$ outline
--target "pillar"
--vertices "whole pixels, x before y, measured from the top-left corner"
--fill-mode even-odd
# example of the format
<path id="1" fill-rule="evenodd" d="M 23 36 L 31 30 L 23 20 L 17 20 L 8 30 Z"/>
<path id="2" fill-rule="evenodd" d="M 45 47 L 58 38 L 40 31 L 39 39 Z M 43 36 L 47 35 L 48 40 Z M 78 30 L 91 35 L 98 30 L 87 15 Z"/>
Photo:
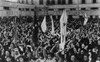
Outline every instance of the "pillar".
<path id="1" fill-rule="evenodd" d="M 100 5 L 100 0 L 96 0 L 98 4 L 99 3 Z"/>
<path id="2" fill-rule="evenodd" d="M 23 3 L 26 4 L 27 2 L 27 0 L 23 0 Z"/>
<path id="3" fill-rule="evenodd" d="M 32 0 L 28 0 L 28 4 L 32 4 Z"/>
<path id="4" fill-rule="evenodd" d="M 81 4 L 82 2 L 82 0 L 78 0 L 78 4 Z"/>
<path id="5" fill-rule="evenodd" d="M 66 4 L 68 4 L 68 0 L 66 0 Z"/>
<path id="6" fill-rule="evenodd" d="M 57 1 L 59 0 L 55 0 L 55 4 L 57 5 Z"/>
<path id="7" fill-rule="evenodd" d="M 46 5 L 47 1 L 48 0 L 43 0 L 44 5 Z"/>
<path id="8" fill-rule="evenodd" d="M 73 2 L 73 4 L 79 4 L 79 0 L 72 0 Z"/>
<path id="9" fill-rule="evenodd" d="M 22 3 L 22 0 L 19 0 L 19 3 Z"/>
<path id="10" fill-rule="evenodd" d="M 85 0 L 87 4 L 91 4 L 92 2 L 92 0 Z"/>
<path id="11" fill-rule="evenodd" d="M 35 5 L 39 5 L 39 1 L 41 0 L 33 0 L 33 4 Z"/>

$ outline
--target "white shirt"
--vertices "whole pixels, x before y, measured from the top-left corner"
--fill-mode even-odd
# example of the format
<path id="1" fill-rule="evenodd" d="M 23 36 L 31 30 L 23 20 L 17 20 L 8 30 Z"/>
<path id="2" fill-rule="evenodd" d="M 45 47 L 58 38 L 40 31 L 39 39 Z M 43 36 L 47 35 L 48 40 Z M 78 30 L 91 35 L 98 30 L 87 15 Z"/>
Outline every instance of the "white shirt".
<path id="1" fill-rule="evenodd" d="M 56 62 L 56 60 L 54 59 L 50 59 L 52 60 L 48 59 L 47 58 L 46 62 Z"/>
<path id="2" fill-rule="evenodd" d="M 47 60 L 45 59 L 37 59 L 36 62 L 45 62 Z"/>
<path id="3" fill-rule="evenodd" d="M 96 62 L 100 62 L 98 59 Z"/>

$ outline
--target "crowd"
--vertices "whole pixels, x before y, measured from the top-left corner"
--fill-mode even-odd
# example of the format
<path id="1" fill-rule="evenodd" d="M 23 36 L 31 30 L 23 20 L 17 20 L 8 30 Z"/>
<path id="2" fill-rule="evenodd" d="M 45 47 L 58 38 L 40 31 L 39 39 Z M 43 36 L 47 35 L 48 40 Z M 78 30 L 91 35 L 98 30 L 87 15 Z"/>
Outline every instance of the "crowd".
<path id="1" fill-rule="evenodd" d="M 33 21 L 32 17 L 28 17 L 27 15 L 27 17 L 23 16 L 24 17 L 1 17 L 0 20 L 0 62 L 15 62 L 13 61 L 17 62 L 21 62 L 23 59 L 24 56 L 26 60 L 28 59 L 27 56 L 28 58 L 28 54 L 29 56 L 31 51 L 32 53 L 34 45 L 32 39 L 33 29 L 34 31 Z M 29 61 L 25 61 L 27 62 Z"/>
<path id="2" fill-rule="evenodd" d="M 1 17 L 0 20 L 0 62 L 93 62 L 100 61 L 100 23 L 99 21 L 100 19 L 98 18 L 93 19 L 91 18 L 88 19 L 88 22 L 85 26 L 84 24 L 83 26 L 84 18 L 77 19 L 73 19 L 73 18 L 68 19 L 67 29 L 66 42 L 64 48 L 64 50 L 60 50 L 59 48 L 60 40 L 60 21 L 57 19 L 53 17 L 54 26 L 55 30 L 54 28 L 55 33 L 53 34 L 51 34 L 51 20 L 49 16 L 47 16 L 47 26 L 48 28 L 46 32 L 45 33 L 43 32 L 42 31 L 40 26 L 43 18 L 38 19 L 41 20 L 37 22 L 37 24 L 34 23 L 34 19 L 32 17 L 26 16 L 21 16 L 19 17 Z M 34 34 L 35 29 L 38 29 L 38 36 L 37 34 L 38 41 L 35 40 L 34 35 L 36 32 Z M 37 45 L 35 44 L 37 41 Z"/>
<path id="3" fill-rule="evenodd" d="M 100 24 L 99 20 L 100 20 L 99 18 L 91 18 L 91 16 L 88 20 L 87 24 L 85 25 L 83 25 L 84 21 L 84 18 L 81 17 L 77 19 L 71 18 L 68 19 L 67 27 L 65 28 L 67 28 L 67 32 L 65 33 L 69 33 L 66 36 L 66 43 L 64 47 L 66 48 L 63 50 L 59 50 L 59 45 L 61 37 L 59 36 L 61 35 L 60 32 L 60 21 L 54 18 L 53 17 L 54 21 L 55 33 L 53 34 L 51 34 L 51 28 L 50 28 L 52 24 L 51 24 L 50 20 L 51 21 L 48 17 L 47 20 L 48 18 L 47 22 L 47 26 L 49 29 L 44 33 L 43 34 L 40 28 L 39 32 L 40 30 L 39 35 L 39 39 L 40 43 L 42 40 L 42 45 L 41 47 L 45 49 L 46 53 L 45 51 L 44 57 L 47 53 L 46 59 L 48 55 L 51 54 L 54 56 L 51 58 L 55 59 L 56 62 L 61 62 L 61 61 L 65 62 L 63 61 L 68 62 L 93 62 L 100 61 Z"/>

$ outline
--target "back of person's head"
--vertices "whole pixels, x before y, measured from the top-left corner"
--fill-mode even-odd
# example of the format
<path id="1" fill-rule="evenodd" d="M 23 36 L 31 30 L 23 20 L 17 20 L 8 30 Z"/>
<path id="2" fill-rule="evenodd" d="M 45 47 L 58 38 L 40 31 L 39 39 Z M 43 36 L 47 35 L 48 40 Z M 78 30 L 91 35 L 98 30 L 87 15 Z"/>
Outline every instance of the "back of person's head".
<path id="1" fill-rule="evenodd" d="M 50 59 L 54 58 L 54 54 L 52 53 L 48 53 L 47 56 L 48 54 L 48 59 Z"/>
<path id="2" fill-rule="evenodd" d="M 39 53 L 39 56 L 42 60 L 44 57 L 43 53 Z"/>
<path id="3" fill-rule="evenodd" d="M 19 62 L 24 62 L 24 58 L 20 56 L 19 58 Z"/>
<path id="4" fill-rule="evenodd" d="M 72 54 L 70 60 L 73 61 L 75 60 L 75 56 L 73 55 Z"/>
<path id="5" fill-rule="evenodd" d="M 96 62 L 100 62 L 100 57 L 98 57 L 96 61 Z"/>

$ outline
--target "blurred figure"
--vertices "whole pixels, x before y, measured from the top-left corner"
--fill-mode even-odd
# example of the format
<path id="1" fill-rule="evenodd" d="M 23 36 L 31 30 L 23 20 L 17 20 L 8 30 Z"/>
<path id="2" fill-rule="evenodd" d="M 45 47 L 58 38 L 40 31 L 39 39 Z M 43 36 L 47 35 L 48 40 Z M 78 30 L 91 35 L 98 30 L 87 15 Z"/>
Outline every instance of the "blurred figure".
<path id="1" fill-rule="evenodd" d="M 47 58 L 46 62 L 56 62 L 56 61 L 53 55 L 52 54 L 48 54 L 47 57 Z"/>
<path id="2" fill-rule="evenodd" d="M 75 57 L 74 55 L 71 55 L 70 62 L 79 62 Z"/>
<path id="3" fill-rule="evenodd" d="M 46 62 L 46 58 L 44 57 L 42 53 L 41 54 L 40 52 L 39 57 L 36 61 L 37 62 Z"/>

